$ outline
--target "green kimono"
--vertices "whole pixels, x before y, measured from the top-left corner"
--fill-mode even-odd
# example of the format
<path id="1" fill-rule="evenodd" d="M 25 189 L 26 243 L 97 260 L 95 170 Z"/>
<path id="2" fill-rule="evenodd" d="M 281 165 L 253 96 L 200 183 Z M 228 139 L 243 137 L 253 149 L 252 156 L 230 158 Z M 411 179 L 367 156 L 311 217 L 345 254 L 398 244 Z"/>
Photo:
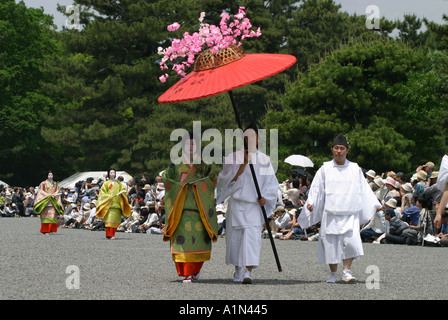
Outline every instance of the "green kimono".
<path id="1" fill-rule="evenodd" d="M 165 187 L 165 209 L 168 214 L 166 219 L 167 225 L 163 240 L 166 241 L 170 240 L 171 246 L 171 251 L 174 262 L 202 262 L 210 259 L 212 243 L 217 241 L 217 218 L 215 208 L 214 194 L 215 184 L 211 170 L 211 166 L 203 164 L 197 165 L 180 164 L 171 166 L 163 172 L 163 179 Z"/>

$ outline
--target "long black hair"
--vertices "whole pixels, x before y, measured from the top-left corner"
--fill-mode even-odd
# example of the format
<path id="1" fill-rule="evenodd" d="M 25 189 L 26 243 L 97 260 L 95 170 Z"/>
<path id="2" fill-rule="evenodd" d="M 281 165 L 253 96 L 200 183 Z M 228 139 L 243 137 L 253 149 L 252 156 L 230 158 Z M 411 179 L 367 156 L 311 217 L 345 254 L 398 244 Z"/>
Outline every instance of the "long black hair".
<path id="1" fill-rule="evenodd" d="M 107 178 L 110 179 L 110 175 L 109 175 L 111 170 L 114 170 L 116 174 L 118 172 L 113 168 L 109 168 L 109 170 L 107 172 Z M 116 175 L 115 178 L 117 178 Z"/>

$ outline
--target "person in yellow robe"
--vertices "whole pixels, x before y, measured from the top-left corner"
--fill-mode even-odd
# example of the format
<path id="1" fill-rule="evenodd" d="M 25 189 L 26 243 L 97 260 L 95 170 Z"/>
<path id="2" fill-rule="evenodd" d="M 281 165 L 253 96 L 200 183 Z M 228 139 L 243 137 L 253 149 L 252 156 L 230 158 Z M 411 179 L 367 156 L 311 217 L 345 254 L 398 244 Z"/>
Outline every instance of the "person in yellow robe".
<path id="1" fill-rule="evenodd" d="M 58 214 L 63 214 L 64 210 L 61 200 L 61 194 L 60 189 L 57 183 L 53 179 L 53 173 L 49 170 L 46 180 L 40 183 L 36 197 L 34 203 L 34 211 L 38 214 L 40 214 L 41 220 L 41 228 L 40 232 L 47 235 L 52 234 L 57 232 L 58 224 Z"/>
<path id="2" fill-rule="evenodd" d="M 117 229 L 122 221 L 121 220 L 122 215 L 125 217 L 129 217 L 131 213 L 131 208 L 128 202 L 126 192 L 126 188 L 120 181 L 116 180 L 116 169 L 109 169 L 107 175 L 108 180 L 103 183 L 98 196 L 96 216 L 104 221 L 106 229 L 106 238 L 111 239 L 115 239 L 115 234 Z"/>

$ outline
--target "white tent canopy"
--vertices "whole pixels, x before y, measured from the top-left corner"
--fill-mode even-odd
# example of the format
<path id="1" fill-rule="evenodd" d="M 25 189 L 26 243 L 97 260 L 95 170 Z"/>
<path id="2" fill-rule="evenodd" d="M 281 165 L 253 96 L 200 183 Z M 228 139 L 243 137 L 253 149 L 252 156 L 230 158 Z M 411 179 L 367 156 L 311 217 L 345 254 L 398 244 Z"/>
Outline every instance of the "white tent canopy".
<path id="1" fill-rule="evenodd" d="M 103 179 L 107 175 L 107 171 L 90 171 L 88 172 L 79 172 L 67 178 L 60 182 L 59 181 L 59 186 L 62 188 L 68 188 L 72 189 L 74 188 L 76 183 L 80 181 L 84 181 L 89 178 L 92 178 L 98 180 Z M 117 171 L 117 177 L 122 176 L 123 177 L 125 182 L 129 181 L 133 177 L 124 171 Z"/>
<path id="2" fill-rule="evenodd" d="M 0 185 L 2 185 L 8 187 L 9 187 L 9 184 L 1 180 L 0 181 Z"/>

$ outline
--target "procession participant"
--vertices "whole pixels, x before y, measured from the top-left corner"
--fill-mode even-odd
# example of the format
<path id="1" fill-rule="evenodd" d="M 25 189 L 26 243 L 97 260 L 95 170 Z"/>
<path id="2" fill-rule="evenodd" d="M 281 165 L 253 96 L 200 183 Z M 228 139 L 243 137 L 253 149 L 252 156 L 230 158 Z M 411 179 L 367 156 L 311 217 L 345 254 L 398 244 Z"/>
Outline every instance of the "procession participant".
<path id="1" fill-rule="evenodd" d="M 278 182 L 269 157 L 258 150 L 258 133 L 255 126 L 251 126 L 244 131 L 244 137 L 248 149 L 243 149 L 233 153 L 224 158 L 223 169 L 218 175 L 217 192 L 218 204 L 228 198 L 226 216 L 226 264 L 235 265 L 234 282 L 253 283 L 252 270 L 259 266 L 259 262 L 261 247 L 261 237 L 264 220 L 260 206 L 265 206 L 267 215 L 272 214 L 277 200 Z M 248 162 L 252 163 L 260 189 L 261 199 L 258 197 Z M 244 274 L 242 269 L 246 267 Z"/>
<path id="2" fill-rule="evenodd" d="M 218 228 L 214 197 L 216 175 L 213 171 L 212 166 L 202 163 L 196 164 L 194 160 L 198 158 L 198 151 L 197 144 L 192 135 L 188 134 L 183 139 L 183 158 L 181 163 L 173 164 L 164 171 L 162 175 L 165 191 L 165 211 L 168 215 L 166 219 L 166 223 L 163 241 L 170 241 L 170 250 L 179 276 L 184 277 L 183 283 L 188 283 L 199 279 L 199 275 L 204 262 L 211 259 L 212 242 L 217 242 Z"/>
<path id="3" fill-rule="evenodd" d="M 126 194 L 127 188 L 118 180 L 116 180 L 116 169 L 109 169 L 107 173 L 107 181 L 105 181 L 101 187 L 97 201 L 96 218 L 103 219 L 106 229 L 106 238 L 111 240 L 115 239 L 115 234 L 117 229 L 121 223 L 121 216 L 128 217 L 131 215 L 131 209 Z"/>
<path id="4" fill-rule="evenodd" d="M 439 205 L 437 207 L 436 216 L 434 220 L 434 225 L 437 231 L 441 228 L 442 224 L 442 212 L 447 209 L 448 199 L 448 155 L 444 155 L 442 159 L 441 164 L 439 170 L 437 182 L 437 187 L 442 193 Z"/>
<path id="5" fill-rule="evenodd" d="M 360 234 L 360 225 L 367 223 L 375 212 L 381 209 L 381 205 L 364 178 L 363 172 L 357 164 L 346 159 L 349 149 L 349 144 L 344 135 L 340 134 L 334 139 L 331 150 L 333 155 L 333 160 L 324 163 L 315 176 L 306 202 L 298 219 L 299 224 L 305 229 L 321 221 L 318 250 L 318 263 L 329 264 L 331 274 L 327 282 L 332 283 L 337 282 L 337 265 L 342 262 L 344 268 L 341 281 L 352 282 L 356 280 L 350 270 L 353 259 L 358 258 L 364 254 Z"/>
<path id="6" fill-rule="evenodd" d="M 49 170 L 46 180 L 40 183 L 34 202 L 34 211 L 38 214 L 40 214 L 41 220 L 41 228 L 40 232 L 46 235 L 53 234 L 57 232 L 58 224 L 58 214 L 63 214 L 64 210 L 61 199 L 61 192 L 59 187 L 57 183 L 53 181 L 53 173 Z"/>

